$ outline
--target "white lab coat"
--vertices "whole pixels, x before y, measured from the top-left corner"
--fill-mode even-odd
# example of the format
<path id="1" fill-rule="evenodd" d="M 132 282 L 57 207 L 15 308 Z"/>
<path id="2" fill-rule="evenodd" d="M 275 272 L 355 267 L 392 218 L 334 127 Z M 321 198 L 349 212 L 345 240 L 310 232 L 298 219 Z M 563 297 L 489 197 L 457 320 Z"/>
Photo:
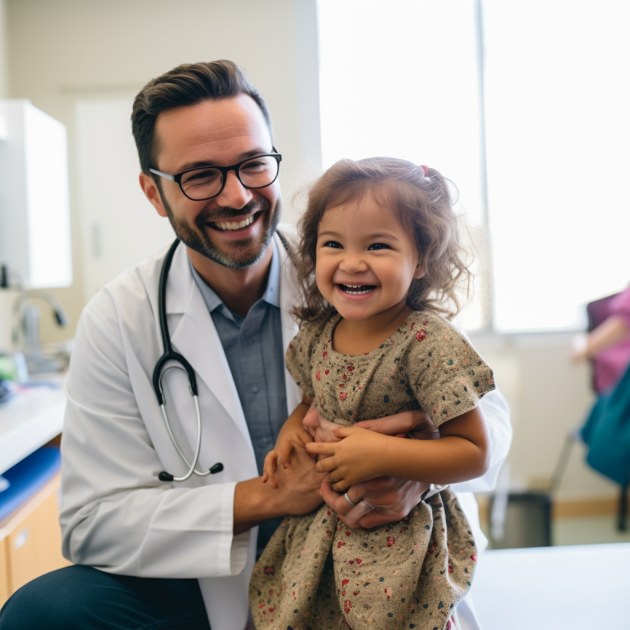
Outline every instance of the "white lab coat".
<path id="1" fill-rule="evenodd" d="M 163 352 L 158 319 L 158 281 L 166 250 L 162 251 L 115 279 L 94 297 L 82 313 L 66 386 L 68 401 L 62 445 L 61 523 L 64 555 L 74 563 L 87 564 L 111 573 L 149 577 L 174 578 L 198 578 L 212 630 L 244 630 L 248 613 L 248 584 L 255 558 L 257 528 L 233 536 L 233 502 L 235 483 L 258 476 L 251 440 L 233 379 L 211 316 L 190 271 L 186 248 L 181 246 L 176 250 L 168 280 L 166 304 L 168 324 L 174 349 L 188 359 L 197 375 L 203 434 L 198 470 L 207 469 L 219 461 L 225 467 L 220 473 L 202 478 L 194 475 L 184 483 L 162 483 L 156 477 L 162 469 L 181 476 L 187 469 L 170 441 L 152 386 L 153 368 Z M 185 373 L 172 369 L 164 378 L 167 409 L 173 432 L 185 453 L 193 453 L 196 439 L 196 416 Z M 482 491 L 491 488 L 512 439 L 507 407 L 500 394 L 490 394 L 482 400 L 493 443 L 493 467 L 485 477 L 467 485 L 466 490 Z M 280 291 L 283 350 L 298 330 L 288 311 L 297 299 L 291 264 L 281 240 L 275 235 L 281 270 Z M 469 492 L 459 495 L 480 547 L 486 544 L 479 528 L 476 503 Z M 287 404 L 290 411 L 300 402 L 302 395 L 286 371 Z"/>

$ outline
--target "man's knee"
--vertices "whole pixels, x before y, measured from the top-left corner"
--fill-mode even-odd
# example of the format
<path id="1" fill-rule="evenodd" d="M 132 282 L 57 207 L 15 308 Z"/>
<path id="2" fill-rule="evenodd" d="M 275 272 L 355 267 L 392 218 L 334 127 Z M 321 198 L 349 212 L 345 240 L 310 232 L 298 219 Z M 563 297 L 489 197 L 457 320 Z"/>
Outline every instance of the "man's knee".
<path id="1" fill-rule="evenodd" d="M 99 628 L 141 628 L 149 625 L 153 628 L 209 628 L 203 600 L 196 580 L 164 580 L 111 575 L 90 567 L 75 565 L 46 574 L 25 585 L 10 598 L 0 613 L 0 630 L 30 630 L 36 628 L 45 628 L 49 630 L 65 630 Z"/>
<path id="2" fill-rule="evenodd" d="M 68 615 L 73 615 L 73 610 L 79 604 L 81 577 L 87 567 L 72 567 L 73 570 L 63 569 L 46 574 L 26 584 L 12 595 L 0 612 L 0 630 L 21 630 L 29 628 L 46 628 L 53 630 L 72 627 L 72 619 L 64 619 Z M 74 589 L 79 585 L 79 591 Z"/>

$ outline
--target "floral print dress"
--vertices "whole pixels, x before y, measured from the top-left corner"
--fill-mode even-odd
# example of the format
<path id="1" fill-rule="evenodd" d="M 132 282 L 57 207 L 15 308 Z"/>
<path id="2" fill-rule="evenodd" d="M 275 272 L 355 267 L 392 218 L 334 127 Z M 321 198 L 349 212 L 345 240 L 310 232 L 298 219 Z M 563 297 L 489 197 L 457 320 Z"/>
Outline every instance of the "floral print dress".
<path id="1" fill-rule="evenodd" d="M 314 630 L 353 628 L 439 630 L 455 628 L 454 608 L 469 590 L 476 560 L 476 547 L 470 528 L 454 493 L 446 489 L 416 506 L 403 520 L 368 530 L 350 530 L 339 520 L 335 512 L 325 505 L 308 515 L 286 518 L 272 537 L 254 569 L 250 585 L 250 603 L 257 629 Z M 324 320 L 304 323 L 290 345 L 286 357 L 287 368 L 297 384 L 308 395 L 315 399 L 320 413 L 329 420 L 346 427 L 363 420 L 385 417 L 407 410 L 422 408 L 437 426 L 476 407 L 481 396 L 495 388 L 492 371 L 462 335 L 440 315 L 415 311 L 388 340 L 375 350 L 364 355 L 341 355 L 332 348 L 333 330 L 341 318 L 336 312 Z"/>

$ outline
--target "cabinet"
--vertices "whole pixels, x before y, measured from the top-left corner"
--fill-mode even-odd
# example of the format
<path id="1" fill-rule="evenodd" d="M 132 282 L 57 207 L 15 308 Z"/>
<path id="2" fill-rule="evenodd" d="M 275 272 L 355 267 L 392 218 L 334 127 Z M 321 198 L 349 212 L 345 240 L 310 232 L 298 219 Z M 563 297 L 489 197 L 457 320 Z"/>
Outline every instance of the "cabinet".
<path id="1" fill-rule="evenodd" d="M 57 495 L 60 484 L 60 472 L 24 504 L 0 523 L 0 607 L 12 593 L 29 581 L 43 574 L 70 564 L 61 554 L 61 534 L 58 521 L 59 509 Z"/>
<path id="2" fill-rule="evenodd" d="M 61 536 L 58 519 L 58 502 L 57 493 L 60 486 L 59 472 L 34 494 L 0 522 L 0 607 L 12 593 L 27 582 L 45 573 L 70 564 L 61 556 Z M 50 387 L 51 382 L 61 383 L 63 377 L 59 375 L 42 375 L 47 385 L 29 388 L 0 405 L 0 474 L 12 467 L 62 432 L 65 406 L 65 398 L 61 387 Z"/>

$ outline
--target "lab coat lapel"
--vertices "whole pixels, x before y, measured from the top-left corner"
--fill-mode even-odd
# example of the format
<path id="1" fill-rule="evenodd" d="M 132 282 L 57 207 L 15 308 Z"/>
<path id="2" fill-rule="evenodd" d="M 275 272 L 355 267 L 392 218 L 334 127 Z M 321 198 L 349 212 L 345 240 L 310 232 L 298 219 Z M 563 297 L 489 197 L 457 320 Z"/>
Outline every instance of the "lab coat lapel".
<path id="1" fill-rule="evenodd" d="M 291 314 L 291 310 L 299 302 L 299 293 L 294 266 L 283 244 L 276 234 L 275 238 L 280 261 L 280 295 L 283 354 L 285 356 L 290 342 L 298 331 L 298 324 Z M 289 415 L 302 400 L 301 392 L 288 371 L 285 364 L 285 383 Z M 290 228 L 285 228 L 281 225 L 280 230 L 287 236 L 286 240 L 293 241 L 290 237 Z"/>
<path id="2" fill-rule="evenodd" d="M 222 345 L 211 316 L 191 272 L 185 247 L 180 246 L 175 254 L 167 288 L 167 314 L 170 322 L 174 319 L 172 315 L 181 314 L 181 318 L 171 333 L 173 347 L 189 361 L 198 376 L 208 388 L 237 425 L 247 444 L 251 445 L 251 440 L 240 401 Z M 194 423 L 186 423 L 185 427 L 192 447 L 196 440 Z"/>

